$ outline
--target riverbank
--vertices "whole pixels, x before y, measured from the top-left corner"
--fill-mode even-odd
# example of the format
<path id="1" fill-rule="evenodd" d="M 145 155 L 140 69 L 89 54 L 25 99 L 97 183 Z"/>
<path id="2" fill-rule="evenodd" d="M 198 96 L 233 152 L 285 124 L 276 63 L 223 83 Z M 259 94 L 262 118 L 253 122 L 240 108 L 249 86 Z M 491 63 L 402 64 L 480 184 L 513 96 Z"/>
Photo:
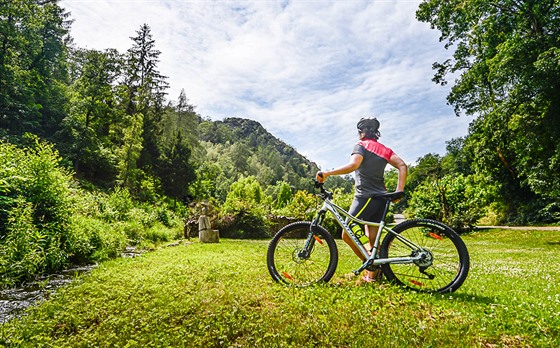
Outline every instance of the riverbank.
<path id="1" fill-rule="evenodd" d="M 97 266 L 97 264 L 82 266 L 76 266 L 68 269 L 58 274 L 55 274 L 40 278 L 39 280 L 14 288 L 0 290 L 0 324 L 8 321 L 17 317 L 27 308 L 46 300 L 60 288 L 69 284 L 75 279 L 85 273 L 89 272 Z"/>
<path id="2" fill-rule="evenodd" d="M 52 295 L 60 288 L 69 284 L 75 279 L 83 275 L 88 273 L 96 267 L 98 263 L 86 265 L 75 265 L 68 268 L 59 273 L 43 276 L 36 280 L 14 288 L 0 289 L 0 323 L 4 323 L 18 316 L 27 308 L 48 299 Z M 121 254 L 121 257 L 131 258 L 140 256 L 147 251 L 128 246 Z M 173 246 L 178 245 L 178 243 L 173 243 L 167 246 Z"/>

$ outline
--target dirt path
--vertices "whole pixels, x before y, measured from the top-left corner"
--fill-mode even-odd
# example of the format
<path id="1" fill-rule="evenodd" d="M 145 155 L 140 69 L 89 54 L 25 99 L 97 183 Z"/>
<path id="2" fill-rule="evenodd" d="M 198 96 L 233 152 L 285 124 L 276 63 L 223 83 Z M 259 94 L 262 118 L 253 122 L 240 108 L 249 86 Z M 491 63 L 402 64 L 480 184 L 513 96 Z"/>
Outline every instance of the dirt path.
<path id="1" fill-rule="evenodd" d="M 560 230 L 560 226 L 476 226 L 475 229 L 502 229 L 523 230 L 548 230 L 555 231 Z"/>

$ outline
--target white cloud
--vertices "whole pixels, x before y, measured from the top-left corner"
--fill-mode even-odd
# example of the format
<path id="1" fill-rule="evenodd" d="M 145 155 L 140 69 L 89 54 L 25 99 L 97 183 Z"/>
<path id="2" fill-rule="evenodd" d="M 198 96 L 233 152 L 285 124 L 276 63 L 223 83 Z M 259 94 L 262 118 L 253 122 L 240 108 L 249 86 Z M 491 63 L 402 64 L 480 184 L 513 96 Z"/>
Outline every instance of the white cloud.
<path id="1" fill-rule="evenodd" d="M 446 141 L 466 134 L 470 119 L 455 117 L 444 99 L 448 89 L 433 84 L 431 65 L 449 55 L 437 40 L 439 34 L 414 18 L 420 0 L 412 1 L 193 1 L 111 1 L 61 0 L 60 5 L 71 12 L 75 21 L 71 32 L 78 46 L 98 49 L 115 48 L 123 52 L 132 46 L 131 38 L 144 22 L 151 26 L 157 49 L 161 51 L 160 72 L 170 78 L 169 99 L 176 99 L 182 89 L 200 114 L 215 119 L 231 116 L 251 118 L 261 122 L 265 128 L 323 167 L 334 167 L 345 163 L 356 139 L 355 125 L 359 118 L 370 115 L 377 116 L 381 122 L 382 141 L 391 147 L 409 163 L 430 152 L 444 154 Z"/>

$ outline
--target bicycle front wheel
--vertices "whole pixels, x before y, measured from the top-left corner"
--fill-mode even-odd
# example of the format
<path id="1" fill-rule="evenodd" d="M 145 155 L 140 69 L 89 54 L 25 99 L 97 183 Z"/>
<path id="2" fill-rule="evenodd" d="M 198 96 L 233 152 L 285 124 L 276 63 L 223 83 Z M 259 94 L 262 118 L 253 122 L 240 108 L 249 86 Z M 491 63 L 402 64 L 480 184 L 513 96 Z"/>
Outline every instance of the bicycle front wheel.
<path id="1" fill-rule="evenodd" d="M 338 263 L 338 251 L 334 239 L 328 231 L 320 226 L 314 226 L 311 234 L 311 222 L 294 222 L 284 227 L 274 236 L 269 245 L 267 255 L 267 263 L 269 272 L 275 281 L 295 286 L 306 286 L 321 282 L 328 282 L 334 274 Z"/>
<path id="2" fill-rule="evenodd" d="M 426 219 L 419 219 L 406 221 L 392 228 L 398 235 L 415 244 L 419 248 L 413 248 L 398 238 L 396 234 L 388 233 L 383 240 L 380 251 L 380 258 L 400 258 L 415 257 L 418 259 L 413 263 L 390 263 L 382 265 L 382 270 L 388 280 L 408 288 L 424 292 L 436 292 L 443 293 L 455 291 L 462 285 L 468 274 L 470 261 L 467 249 L 464 243 L 457 233 L 443 223 Z"/>

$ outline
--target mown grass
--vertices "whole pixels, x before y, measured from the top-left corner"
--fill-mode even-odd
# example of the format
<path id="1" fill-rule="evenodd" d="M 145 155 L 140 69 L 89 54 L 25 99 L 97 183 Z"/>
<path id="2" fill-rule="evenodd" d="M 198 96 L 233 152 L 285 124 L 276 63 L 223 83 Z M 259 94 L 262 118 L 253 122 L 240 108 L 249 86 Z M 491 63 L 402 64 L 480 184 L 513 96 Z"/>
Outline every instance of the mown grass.
<path id="1" fill-rule="evenodd" d="M 463 287 L 453 294 L 421 294 L 400 289 L 389 284 L 358 284 L 356 278 L 348 275 L 357 264 L 349 249 L 339 241 L 340 263 L 335 278 L 327 285 L 298 289 L 272 283 L 266 268 L 267 241 L 222 240 L 220 244 L 183 243 L 178 246 L 161 249 L 134 259 L 122 259 L 105 262 L 89 274 L 60 290 L 49 300 L 31 309 L 22 317 L 4 324 L 0 330 L 0 345 L 23 347 L 366 347 L 545 347 L 560 346 L 560 277 L 557 266 L 560 260 L 560 231 L 525 231 L 491 230 L 464 236 L 472 258 L 471 273 Z"/>

